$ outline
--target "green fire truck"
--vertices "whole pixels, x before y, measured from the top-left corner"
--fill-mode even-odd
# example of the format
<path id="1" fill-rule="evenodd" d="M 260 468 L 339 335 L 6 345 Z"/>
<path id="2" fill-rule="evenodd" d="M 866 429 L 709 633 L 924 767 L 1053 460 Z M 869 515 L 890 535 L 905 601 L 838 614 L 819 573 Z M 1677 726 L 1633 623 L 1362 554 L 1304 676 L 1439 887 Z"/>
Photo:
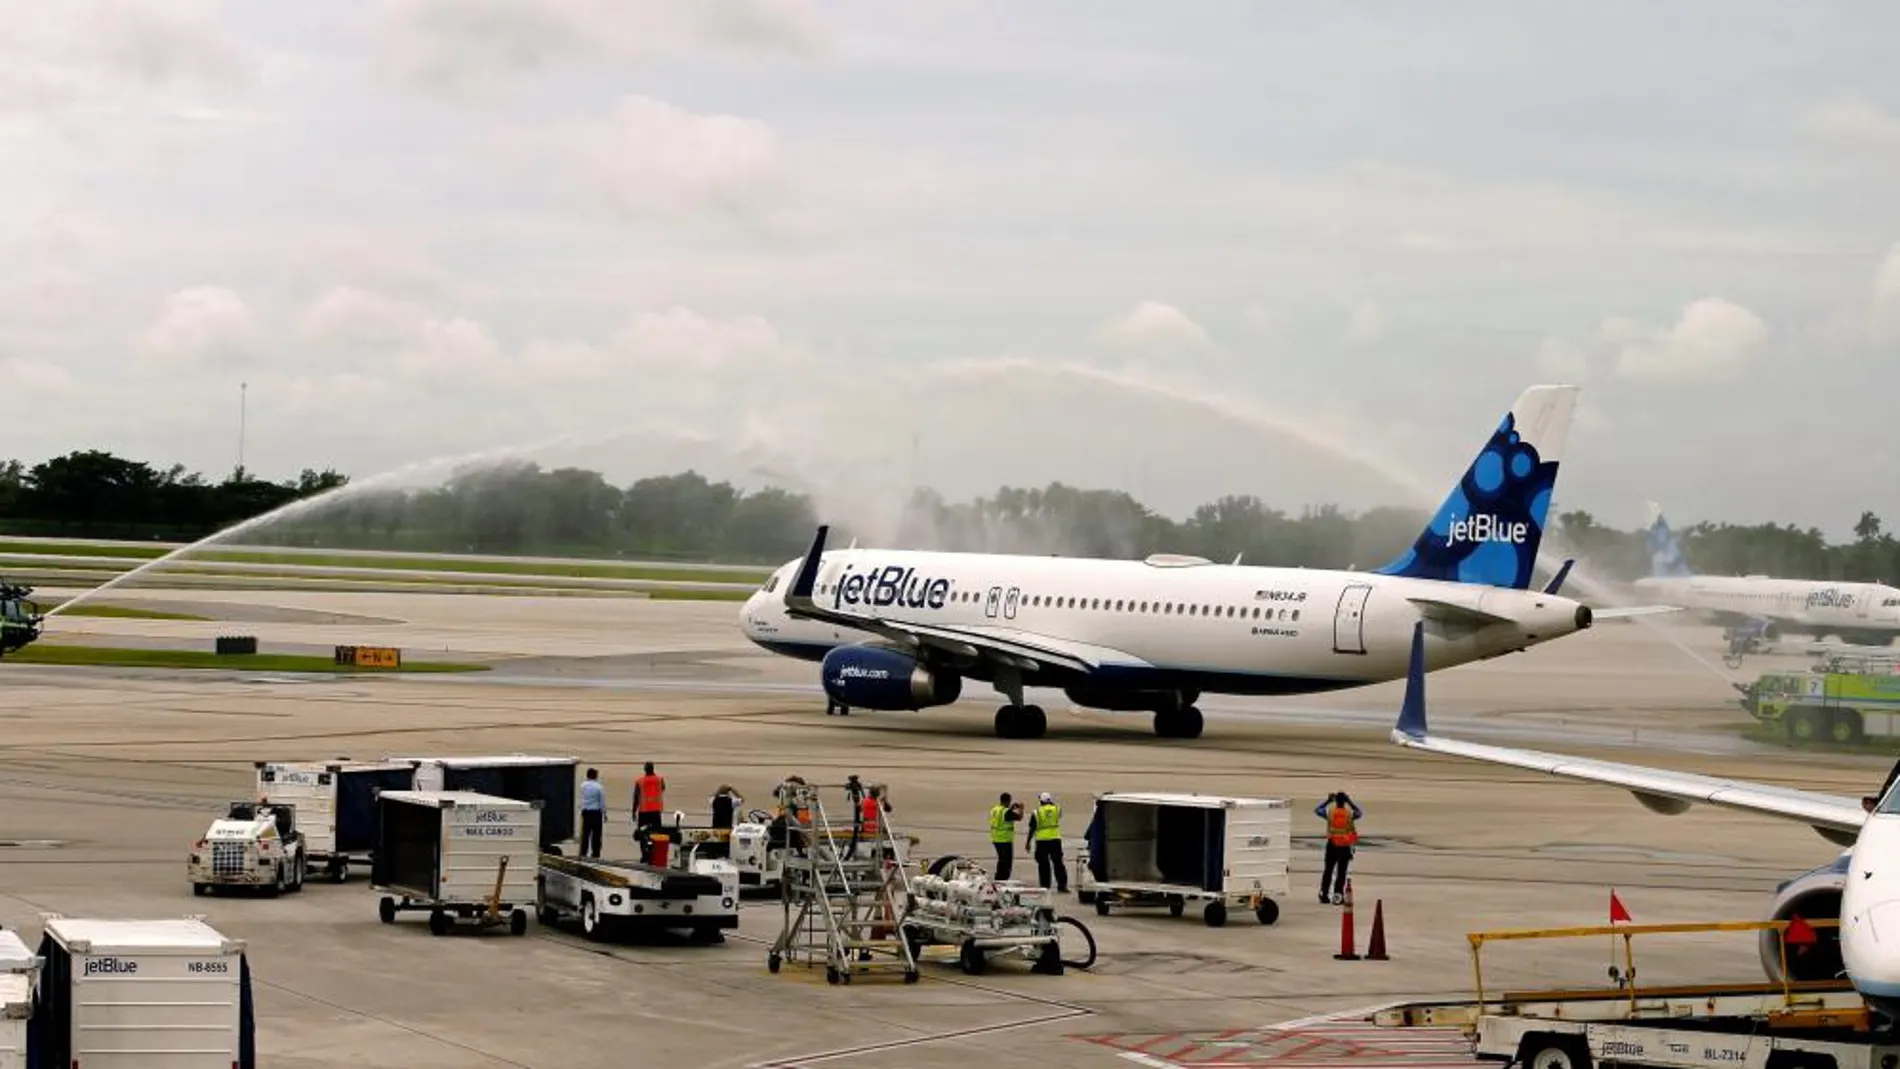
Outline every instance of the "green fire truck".
<path id="1" fill-rule="evenodd" d="M 1780 724 L 1787 738 L 1798 741 L 1825 740 L 1848 744 L 1868 738 L 1900 737 L 1900 659 L 1889 657 L 1831 657 L 1808 671 L 1767 672 L 1747 687 L 1737 685 L 1744 695 L 1739 704 L 1763 724 Z"/>
<path id="2" fill-rule="evenodd" d="M 0 656 L 25 647 L 40 636 L 42 617 L 36 605 L 28 599 L 32 592 L 32 588 L 9 583 L 0 578 Z"/>

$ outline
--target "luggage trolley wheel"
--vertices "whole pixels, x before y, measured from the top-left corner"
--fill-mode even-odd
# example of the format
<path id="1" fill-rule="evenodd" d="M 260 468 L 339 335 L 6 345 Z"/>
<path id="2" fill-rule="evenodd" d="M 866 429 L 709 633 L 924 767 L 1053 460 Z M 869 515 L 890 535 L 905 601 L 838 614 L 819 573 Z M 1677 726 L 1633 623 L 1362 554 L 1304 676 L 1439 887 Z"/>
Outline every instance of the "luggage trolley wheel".
<path id="1" fill-rule="evenodd" d="M 1169 895 L 1167 899 L 1168 908 L 1171 916 L 1179 918 L 1184 914 L 1186 901 L 1184 896 L 1176 895 Z"/>
<path id="2" fill-rule="evenodd" d="M 330 861 L 326 873 L 331 883 L 341 884 L 346 882 L 348 878 L 348 862 L 346 858 L 335 858 Z"/>
<path id="3" fill-rule="evenodd" d="M 1204 910 L 1204 923 L 1210 927 L 1222 927 L 1227 921 L 1227 908 L 1223 901 L 1216 900 L 1209 903 Z"/>
<path id="4" fill-rule="evenodd" d="M 430 910 L 428 925 L 431 935 L 442 936 L 448 933 L 452 924 L 447 912 L 439 908 Z"/>
<path id="5" fill-rule="evenodd" d="M 837 985 L 843 982 L 844 975 L 838 967 L 834 965 L 828 965 L 826 969 L 826 979 L 829 985 Z"/>
<path id="6" fill-rule="evenodd" d="M 1272 925 L 1278 920 L 1279 908 L 1277 902 L 1270 898 L 1262 897 L 1255 909 L 1256 916 L 1260 924 L 1264 926 Z"/>
<path id="7" fill-rule="evenodd" d="M 378 909 L 379 917 L 382 923 L 389 924 L 394 923 L 397 913 L 396 901 L 391 896 L 385 896 L 380 899 Z"/>
<path id="8" fill-rule="evenodd" d="M 776 975 L 780 970 L 782 962 L 782 958 L 778 952 L 775 951 L 768 954 L 767 964 L 768 972 Z"/>
<path id="9" fill-rule="evenodd" d="M 511 911 L 509 918 L 509 929 L 512 936 L 525 936 L 528 924 L 528 916 L 525 910 L 516 908 Z"/>
<path id="10" fill-rule="evenodd" d="M 963 941 L 959 949 L 959 964 L 963 972 L 969 975 L 980 975 L 985 972 L 987 963 L 985 951 L 972 939 Z"/>

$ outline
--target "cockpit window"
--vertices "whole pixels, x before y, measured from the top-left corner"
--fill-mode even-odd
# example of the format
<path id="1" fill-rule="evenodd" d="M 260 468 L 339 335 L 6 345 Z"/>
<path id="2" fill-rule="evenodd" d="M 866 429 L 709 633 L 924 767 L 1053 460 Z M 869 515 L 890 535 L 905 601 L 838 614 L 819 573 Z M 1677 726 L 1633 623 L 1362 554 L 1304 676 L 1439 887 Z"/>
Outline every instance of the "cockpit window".
<path id="1" fill-rule="evenodd" d="M 780 579 L 780 573 L 774 573 L 767 581 L 762 590 L 767 593 L 774 593 Z"/>

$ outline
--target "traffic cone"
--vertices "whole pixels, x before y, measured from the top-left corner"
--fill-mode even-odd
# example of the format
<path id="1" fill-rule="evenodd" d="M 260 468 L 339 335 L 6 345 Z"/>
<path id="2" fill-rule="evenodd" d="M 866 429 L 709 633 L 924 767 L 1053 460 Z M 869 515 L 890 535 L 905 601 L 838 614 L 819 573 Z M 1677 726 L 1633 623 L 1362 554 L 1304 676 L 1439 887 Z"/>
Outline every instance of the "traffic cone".
<path id="1" fill-rule="evenodd" d="M 1381 898 L 1375 902 L 1375 914 L 1369 939 L 1368 950 L 1365 956 L 1366 960 L 1384 961 L 1389 959 L 1386 951 Z"/>
<path id="2" fill-rule="evenodd" d="M 1360 956 L 1355 951 L 1354 921 L 1352 888 L 1351 881 L 1348 879 L 1345 890 L 1341 926 L 1341 951 L 1335 955 L 1335 960 L 1360 960 Z"/>

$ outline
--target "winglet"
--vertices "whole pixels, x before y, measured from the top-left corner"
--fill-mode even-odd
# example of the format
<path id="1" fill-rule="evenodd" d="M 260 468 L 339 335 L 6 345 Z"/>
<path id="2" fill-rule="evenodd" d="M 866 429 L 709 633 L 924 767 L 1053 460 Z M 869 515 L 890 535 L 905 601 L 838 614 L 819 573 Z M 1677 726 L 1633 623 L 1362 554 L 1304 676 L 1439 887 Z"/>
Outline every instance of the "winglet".
<path id="1" fill-rule="evenodd" d="M 1544 593 L 1554 596 L 1558 593 L 1575 563 L 1575 558 L 1567 558 L 1548 585 L 1544 589 Z"/>
<path id="2" fill-rule="evenodd" d="M 1424 740 L 1427 728 L 1424 694 L 1425 683 L 1423 622 L 1415 624 L 1407 676 L 1406 688 L 1400 713 L 1394 732 L 1395 736 L 1401 734 L 1415 740 Z"/>
<path id="3" fill-rule="evenodd" d="M 828 533 L 828 525 L 821 525 L 817 527 L 813 542 L 793 582 L 787 589 L 785 600 L 788 607 L 801 603 L 810 604 L 815 587 Z"/>

